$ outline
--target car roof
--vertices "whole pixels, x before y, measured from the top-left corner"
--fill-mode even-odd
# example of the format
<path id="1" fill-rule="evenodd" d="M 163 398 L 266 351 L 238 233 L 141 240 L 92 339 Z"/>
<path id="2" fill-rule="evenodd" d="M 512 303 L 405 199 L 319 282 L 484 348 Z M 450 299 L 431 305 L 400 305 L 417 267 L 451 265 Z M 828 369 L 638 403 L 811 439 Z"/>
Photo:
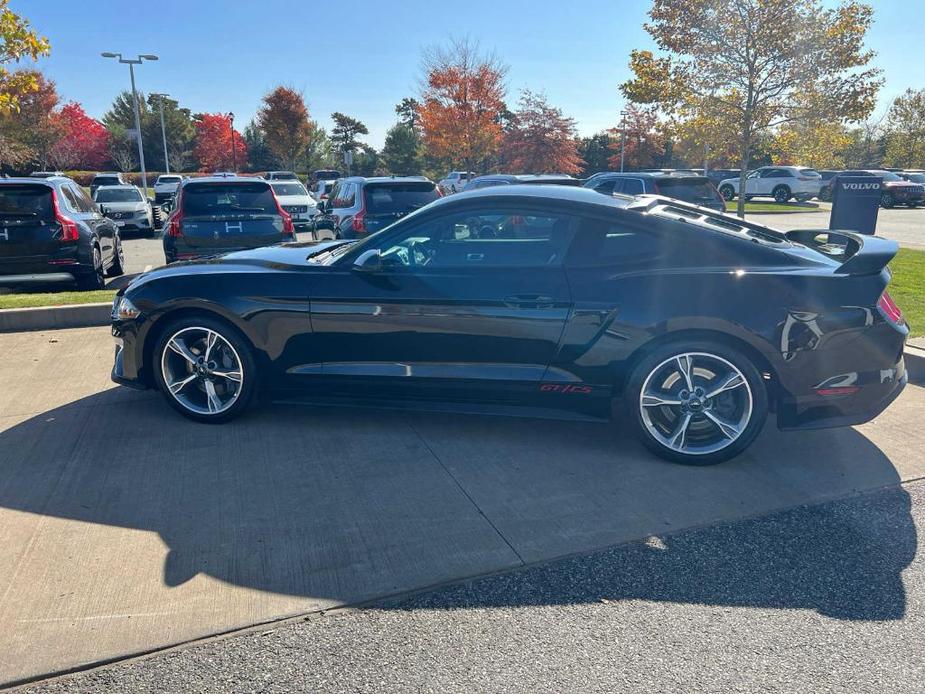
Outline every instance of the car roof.
<path id="1" fill-rule="evenodd" d="M 97 187 L 97 191 L 102 190 L 130 189 L 139 190 L 140 193 L 140 188 L 134 184 L 126 183 L 125 184 L 109 185 L 105 185 Z"/>
<path id="2" fill-rule="evenodd" d="M 346 182 L 363 183 L 403 182 L 424 182 L 433 183 L 425 176 L 375 176 L 369 177 L 353 176 L 340 179 Z"/>
<path id="3" fill-rule="evenodd" d="M 121 172 L 100 172 L 96 174 L 95 173 L 94 178 L 101 177 L 109 177 L 114 176 L 119 177 L 123 176 Z"/>
<path id="4" fill-rule="evenodd" d="M 185 186 L 194 183 L 263 183 L 269 185 L 271 182 L 263 178 L 254 176 L 205 176 L 185 179 L 181 182 Z"/>
<path id="5" fill-rule="evenodd" d="M 634 200 L 630 196 L 606 196 L 590 189 L 577 186 L 540 185 L 527 183 L 522 185 L 491 187 L 469 190 L 437 200 L 431 206 L 445 205 L 468 200 L 485 198 L 489 199 L 512 200 L 517 198 L 531 200 L 551 200 L 589 204 L 609 208 L 625 208 Z"/>
<path id="6" fill-rule="evenodd" d="M 35 185 L 45 185 L 48 187 L 53 187 L 53 184 L 71 181 L 71 179 L 62 176 L 42 177 L 21 176 L 21 177 L 0 178 L 0 185 L 24 184 Z"/>

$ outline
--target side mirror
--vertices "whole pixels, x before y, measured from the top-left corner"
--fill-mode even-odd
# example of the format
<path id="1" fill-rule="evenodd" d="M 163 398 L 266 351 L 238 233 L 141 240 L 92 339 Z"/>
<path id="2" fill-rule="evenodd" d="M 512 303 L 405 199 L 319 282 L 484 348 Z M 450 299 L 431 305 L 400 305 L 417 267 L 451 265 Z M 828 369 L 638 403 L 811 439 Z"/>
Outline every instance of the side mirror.
<path id="1" fill-rule="evenodd" d="M 371 273 L 380 271 L 382 267 L 381 255 L 379 249 L 371 249 L 359 255 L 353 263 L 353 269 L 357 271 Z"/>

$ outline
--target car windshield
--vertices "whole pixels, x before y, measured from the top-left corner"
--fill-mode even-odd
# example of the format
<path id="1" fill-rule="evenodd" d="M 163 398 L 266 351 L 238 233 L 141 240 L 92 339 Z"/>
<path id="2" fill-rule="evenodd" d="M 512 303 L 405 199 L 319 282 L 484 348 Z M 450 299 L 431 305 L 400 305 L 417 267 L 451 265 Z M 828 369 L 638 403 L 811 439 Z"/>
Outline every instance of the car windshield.
<path id="1" fill-rule="evenodd" d="M 690 177 L 662 178 L 656 181 L 656 189 L 658 193 L 687 202 L 698 203 L 711 202 L 721 200 L 719 194 L 706 179 Z"/>
<path id="2" fill-rule="evenodd" d="M 224 182 L 187 185 L 182 189 L 183 214 L 191 216 L 206 216 L 242 212 L 270 214 L 278 214 L 276 202 L 269 185 L 265 183 L 245 183 Z"/>
<path id="3" fill-rule="evenodd" d="M 365 187 L 365 199 L 367 213 L 372 215 L 381 214 L 403 214 L 426 205 L 439 197 L 434 184 L 427 182 L 420 183 L 404 183 L 372 184 Z"/>
<path id="4" fill-rule="evenodd" d="M 875 171 L 872 175 L 880 176 L 883 181 L 895 182 L 905 180 L 893 172 L 885 171 Z"/>
<path id="5" fill-rule="evenodd" d="M 94 177 L 93 184 L 97 186 L 114 185 L 118 185 L 122 182 L 117 177 L 113 176 Z"/>
<path id="6" fill-rule="evenodd" d="M 178 183 L 181 181 L 181 177 L 177 176 L 162 176 L 157 179 L 157 184 L 169 184 Z"/>
<path id="7" fill-rule="evenodd" d="M 912 182 L 919 183 L 925 183 L 925 174 L 921 173 L 912 173 L 910 174 L 906 174 L 907 179 Z"/>
<path id="8" fill-rule="evenodd" d="M 307 192 L 301 183 L 290 183 L 273 183 L 272 188 L 277 195 L 284 196 L 306 196 Z"/>
<path id="9" fill-rule="evenodd" d="M 297 180 L 296 174 L 292 172 L 284 172 L 272 172 L 271 176 L 275 179 L 280 180 Z"/>
<path id="10" fill-rule="evenodd" d="M 54 218 L 54 214 L 51 191 L 48 187 L 39 185 L 0 185 L 0 218 L 34 218 L 42 220 L 50 220 Z"/>
<path id="11" fill-rule="evenodd" d="M 117 189 L 97 189 L 94 200 L 99 203 L 128 202 L 141 202 L 143 199 L 139 190 L 127 188 L 121 188 Z"/>

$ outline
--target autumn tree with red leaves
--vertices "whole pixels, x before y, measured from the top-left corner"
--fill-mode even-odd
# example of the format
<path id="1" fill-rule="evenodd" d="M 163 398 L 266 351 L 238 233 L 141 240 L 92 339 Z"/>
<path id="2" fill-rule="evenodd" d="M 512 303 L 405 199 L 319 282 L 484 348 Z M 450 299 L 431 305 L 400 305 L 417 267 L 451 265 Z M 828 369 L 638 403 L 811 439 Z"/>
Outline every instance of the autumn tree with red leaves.
<path id="1" fill-rule="evenodd" d="M 455 40 L 447 47 L 434 48 L 425 53 L 422 64 L 424 75 L 419 113 L 425 143 L 431 156 L 474 171 L 490 158 L 497 154 L 502 136 L 501 115 L 505 109 L 504 99 L 506 67 L 494 56 L 481 54 L 477 45 L 467 40 Z"/>
<path id="2" fill-rule="evenodd" d="M 280 86 L 264 96 L 263 105 L 257 114 L 257 124 L 263 134 L 266 146 L 273 157 L 277 165 L 289 169 L 296 169 L 296 163 L 306 151 L 315 135 L 316 126 L 310 119 L 302 94 L 291 88 Z"/>
<path id="3" fill-rule="evenodd" d="M 619 170 L 621 162 L 621 148 L 625 145 L 624 165 L 626 169 L 657 168 L 665 154 L 666 146 L 666 138 L 660 129 L 657 116 L 653 109 L 642 108 L 634 104 L 627 104 L 624 125 L 610 130 L 612 155 L 608 161 L 613 170 Z M 625 140 L 620 129 L 625 127 Z"/>
<path id="4" fill-rule="evenodd" d="M 561 110 L 549 104 L 545 96 L 526 89 L 521 92 L 518 110 L 513 113 L 513 118 L 503 134 L 502 157 L 506 169 L 513 173 L 558 173 L 575 174 L 579 172 L 583 163 L 577 152 L 578 144 L 575 120 L 565 116 Z"/>
<path id="5" fill-rule="evenodd" d="M 102 168 L 109 158 L 108 145 L 109 133 L 103 125 L 86 114 L 80 104 L 72 102 L 63 106 L 54 117 L 62 132 L 61 137 L 50 150 L 48 157 L 51 164 L 58 169 L 85 169 L 94 170 Z"/>
<path id="6" fill-rule="evenodd" d="M 233 167 L 231 118 L 227 115 L 220 113 L 214 114 L 200 114 L 195 124 L 197 134 L 194 155 L 199 162 L 201 171 L 229 170 Z M 241 134 L 235 131 L 234 136 L 235 154 L 238 165 L 243 165 L 247 160 L 247 147 Z"/>

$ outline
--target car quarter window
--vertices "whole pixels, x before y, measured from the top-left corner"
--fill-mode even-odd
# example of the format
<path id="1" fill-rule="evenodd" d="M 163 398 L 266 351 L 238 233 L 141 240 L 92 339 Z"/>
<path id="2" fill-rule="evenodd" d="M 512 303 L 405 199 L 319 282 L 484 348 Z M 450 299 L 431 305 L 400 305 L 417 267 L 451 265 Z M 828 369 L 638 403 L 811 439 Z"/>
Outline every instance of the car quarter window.
<path id="1" fill-rule="evenodd" d="M 62 185 L 59 190 L 68 208 L 73 212 L 81 212 L 81 208 L 76 195 L 69 185 Z"/>
<path id="2" fill-rule="evenodd" d="M 617 265 L 653 259 L 664 254 L 667 249 L 662 236 L 650 231 L 619 222 L 610 222 L 591 218 L 581 219 L 575 239 L 570 248 L 566 262 L 567 267 L 587 267 Z"/>
<path id="3" fill-rule="evenodd" d="M 352 207 L 355 199 L 355 193 L 356 185 L 352 183 L 343 183 L 338 188 L 334 197 L 333 208 L 347 208 Z"/>
<path id="4" fill-rule="evenodd" d="M 549 213 L 526 209 L 503 209 L 499 208 L 451 213 L 416 224 L 396 236 L 385 239 L 380 249 L 383 266 L 416 270 L 424 268 L 535 267 L 557 266 L 562 264 L 573 234 L 574 218 L 569 215 Z"/>
<path id="5" fill-rule="evenodd" d="M 67 187 L 71 189 L 74 196 L 76 198 L 77 208 L 80 212 L 87 213 L 95 212 L 95 207 L 92 201 L 87 195 L 83 189 L 74 184 L 69 184 Z"/>

